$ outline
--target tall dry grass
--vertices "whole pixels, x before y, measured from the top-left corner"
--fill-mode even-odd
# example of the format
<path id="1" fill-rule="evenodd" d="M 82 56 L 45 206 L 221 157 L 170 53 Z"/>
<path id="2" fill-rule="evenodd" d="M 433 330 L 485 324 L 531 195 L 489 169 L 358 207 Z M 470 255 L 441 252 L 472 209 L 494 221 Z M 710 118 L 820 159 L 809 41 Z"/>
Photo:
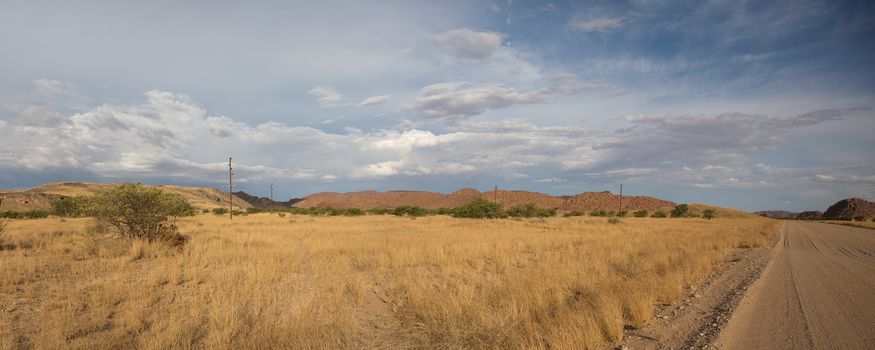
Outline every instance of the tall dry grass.
<path id="1" fill-rule="evenodd" d="M 624 326 L 638 327 L 649 321 L 657 304 L 676 301 L 687 285 L 697 282 L 722 262 L 726 249 L 765 243 L 776 223 L 765 219 L 625 219 L 619 224 L 607 224 L 604 218 L 557 218 L 526 220 L 471 220 L 431 217 L 414 219 L 378 216 L 356 217 L 284 217 L 261 214 L 233 219 L 205 215 L 181 220 L 180 230 L 192 238 L 185 247 L 175 248 L 93 232 L 87 219 L 11 221 L 6 236 L 11 250 L 0 251 L 0 349 L 21 348 L 148 348 L 554 348 L 592 348 L 620 338 Z"/>

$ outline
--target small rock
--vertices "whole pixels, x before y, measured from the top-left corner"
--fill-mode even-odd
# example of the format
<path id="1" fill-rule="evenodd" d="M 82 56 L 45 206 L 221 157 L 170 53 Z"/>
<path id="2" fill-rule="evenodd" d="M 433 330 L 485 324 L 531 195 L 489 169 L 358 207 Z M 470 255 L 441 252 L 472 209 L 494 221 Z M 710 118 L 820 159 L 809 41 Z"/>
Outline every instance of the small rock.
<path id="1" fill-rule="evenodd" d="M 701 337 L 702 337 L 706 334 L 704 332 L 700 332 L 699 335 Z"/>
<path id="2" fill-rule="evenodd" d="M 693 296 L 696 298 L 700 298 L 702 297 L 700 293 L 699 295 L 698 293 Z"/>

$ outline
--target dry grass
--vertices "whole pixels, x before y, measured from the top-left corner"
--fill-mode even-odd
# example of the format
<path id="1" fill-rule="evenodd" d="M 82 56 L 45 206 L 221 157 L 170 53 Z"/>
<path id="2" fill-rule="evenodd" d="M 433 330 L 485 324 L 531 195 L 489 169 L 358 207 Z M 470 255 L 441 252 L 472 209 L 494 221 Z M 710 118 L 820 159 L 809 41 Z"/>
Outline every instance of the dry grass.
<path id="1" fill-rule="evenodd" d="M 832 220 L 824 220 L 819 222 L 831 224 L 841 225 L 853 227 L 872 229 L 875 229 L 875 222 L 868 218 L 867 221 L 854 221 Z"/>
<path id="2" fill-rule="evenodd" d="M 284 217 L 262 214 L 228 220 L 211 214 L 183 220 L 179 228 L 192 239 L 181 249 L 87 232 L 87 219 L 11 221 L 6 236 L 13 249 L 0 252 L 0 349 L 17 348 L 375 348 L 592 348 L 621 337 L 623 326 L 639 327 L 651 319 L 656 304 L 675 302 L 686 286 L 702 278 L 720 263 L 727 248 L 765 243 L 778 221 L 762 219 L 623 219 L 620 224 L 607 224 L 604 218 L 559 218 L 524 220 L 469 220 L 433 217 L 415 219 L 390 217 Z"/>

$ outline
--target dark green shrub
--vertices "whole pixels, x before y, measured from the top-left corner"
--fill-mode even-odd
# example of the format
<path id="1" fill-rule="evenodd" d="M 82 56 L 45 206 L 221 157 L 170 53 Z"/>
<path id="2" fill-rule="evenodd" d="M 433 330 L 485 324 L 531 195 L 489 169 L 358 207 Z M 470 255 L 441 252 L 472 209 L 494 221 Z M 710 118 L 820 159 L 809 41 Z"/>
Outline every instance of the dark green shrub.
<path id="1" fill-rule="evenodd" d="M 202 213 L 205 214 L 206 214 L 210 213 L 210 209 L 206 208 L 204 208 L 203 210 L 202 208 Z"/>
<path id="2" fill-rule="evenodd" d="M 624 217 L 629 213 L 626 211 L 618 211 L 617 213 L 617 217 Z"/>
<path id="3" fill-rule="evenodd" d="M 707 219 L 709 220 L 714 218 L 717 210 L 710 208 L 703 210 L 703 214 L 702 217 Z"/>
<path id="4" fill-rule="evenodd" d="M 643 210 L 636 211 L 633 215 L 636 217 L 640 217 L 639 218 L 643 217 L 647 217 L 648 216 L 648 212 L 649 211 L 641 209 Z"/>
<path id="5" fill-rule="evenodd" d="M 854 219 L 854 221 L 865 221 L 865 217 L 863 216 L 856 216 L 852 219 Z"/>
<path id="6" fill-rule="evenodd" d="M 367 210 L 367 213 L 373 215 L 388 215 L 393 213 L 393 209 L 387 208 L 373 208 Z"/>
<path id="7" fill-rule="evenodd" d="M 424 208 L 416 206 L 402 206 L 394 208 L 392 213 L 396 216 L 402 216 L 419 217 L 424 216 L 428 214 L 428 210 Z"/>
<path id="8" fill-rule="evenodd" d="M 654 214 L 650 216 L 653 218 L 666 218 L 667 216 L 667 214 L 665 212 L 661 211 L 657 211 L 653 213 Z"/>
<path id="9" fill-rule="evenodd" d="M 608 216 L 608 213 L 606 211 L 602 210 L 597 210 L 599 211 L 594 211 L 590 213 L 591 216 L 598 217 L 604 217 Z"/>
<path id="10" fill-rule="evenodd" d="M 265 210 L 261 208 L 254 207 L 250 207 L 245 209 L 247 214 L 252 214 L 264 212 Z"/>
<path id="11" fill-rule="evenodd" d="M 146 187 L 139 184 L 122 184 L 107 190 L 98 191 L 90 201 L 88 212 L 102 222 L 114 228 L 121 234 L 125 236 L 150 240 L 161 240 L 177 243 L 183 242 L 182 236 L 178 232 L 173 218 L 181 216 L 189 216 L 194 214 L 194 208 L 181 196 L 163 192 L 159 189 Z"/>
<path id="12" fill-rule="evenodd" d="M 583 216 L 586 214 L 580 211 L 570 211 L 572 212 L 568 212 L 563 215 L 565 217 L 570 217 Z"/>
<path id="13" fill-rule="evenodd" d="M 551 217 L 556 215 L 555 209 L 546 209 L 537 207 L 535 204 L 530 203 L 517 206 L 507 211 L 507 215 L 513 217 L 523 217 L 527 218 L 536 217 Z"/>
<path id="14" fill-rule="evenodd" d="M 366 214 L 364 210 L 357 208 L 347 208 L 343 213 L 344 216 L 361 216 Z"/>
<path id="15" fill-rule="evenodd" d="M 672 218 L 676 218 L 683 217 L 687 216 L 689 212 L 689 208 L 687 204 L 679 204 L 672 210 L 671 215 Z"/>
<path id="16" fill-rule="evenodd" d="M 452 215 L 453 211 L 453 209 L 449 208 L 438 208 L 436 212 L 437 215 Z"/>
<path id="17" fill-rule="evenodd" d="M 465 205 L 458 207 L 453 210 L 452 216 L 458 218 L 502 218 L 507 216 L 502 209 L 500 204 L 481 198 L 479 198 Z"/>
<path id="18" fill-rule="evenodd" d="M 228 213 L 228 209 L 223 207 L 219 207 L 217 208 L 213 208 L 212 211 L 213 214 L 220 216 L 224 215 Z"/>

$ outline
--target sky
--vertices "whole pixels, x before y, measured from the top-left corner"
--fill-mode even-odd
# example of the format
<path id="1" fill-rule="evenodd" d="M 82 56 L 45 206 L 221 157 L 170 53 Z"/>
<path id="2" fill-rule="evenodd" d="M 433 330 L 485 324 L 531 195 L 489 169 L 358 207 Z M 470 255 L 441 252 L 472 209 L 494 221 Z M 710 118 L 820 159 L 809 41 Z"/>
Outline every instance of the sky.
<path id="1" fill-rule="evenodd" d="M 0 188 L 26 188 L 57 181 L 137 182 L 227 188 L 227 160 L 234 157 L 236 189 L 266 197 L 273 182 L 275 200 L 327 191 L 414 189 L 448 193 L 464 187 L 532 190 L 556 195 L 609 190 L 657 197 L 681 203 L 705 203 L 748 210 L 821 210 L 846 197 L 875 198 L 875 3 L 868 1 L 497 1 L 105 1 L 3 1 L 0 13 Z"/>

